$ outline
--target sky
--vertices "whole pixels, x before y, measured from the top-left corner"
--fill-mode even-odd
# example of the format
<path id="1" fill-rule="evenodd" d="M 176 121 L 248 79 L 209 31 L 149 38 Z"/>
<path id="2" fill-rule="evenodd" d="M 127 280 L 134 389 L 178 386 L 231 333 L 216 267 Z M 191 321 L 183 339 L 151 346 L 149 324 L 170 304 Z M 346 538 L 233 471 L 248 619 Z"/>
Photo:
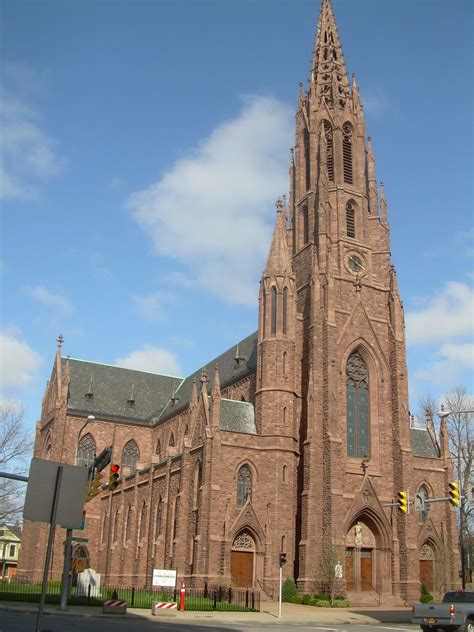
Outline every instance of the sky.
<path id="1" fill-rule="evenodd" d="M 294 141 L 294 117 L 299 81 L 307 82 L 320 0 L 1 0 L 0 164 L 1 248 L 0 401 L 25 405 L 29 428 L 39 419 L 43 392 L 50 374 L 59 333 L 64 335 L 63 354 L 80 359 L 181 376 L 191 373 L 256 329 L 258 285 L 272 233 L 276 197 L 288 191 L 288 152 Z M 411 408 L 428 392 L 438 398 L 460 383 L 473 395 L 474 330 L 473 57 L 474 2 L 466 0 L 332 0 L 348 71 L 356 73 L 376 160 L 377 178 L 385 183 L 392 240 L 392 254 L 405 307 Z"/>

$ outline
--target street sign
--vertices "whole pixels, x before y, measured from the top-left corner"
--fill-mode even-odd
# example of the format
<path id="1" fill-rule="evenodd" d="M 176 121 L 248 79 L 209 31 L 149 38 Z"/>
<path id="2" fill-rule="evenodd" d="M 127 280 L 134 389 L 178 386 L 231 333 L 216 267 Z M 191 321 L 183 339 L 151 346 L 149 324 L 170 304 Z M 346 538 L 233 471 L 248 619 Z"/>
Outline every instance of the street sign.
<path id="1" fill-rule="evenodd" d="M 72 541 L 76 542 L 85 543 L 89 542 L 89 540 L 88 538 L 76 537 L 72 537 Z"/>
<path id="2" fill-rule="evenodd" d="M 87 468 L 37 458 L 33 458 L 30 467 L 23 516 L 27 520 L 50 523 L 51 520 L 59 465 L 62 467 L 62 475 L 55 521 L 55 524 L 66 524 L 75 529 L 80 528 L 83 520 L 83 512 L 87 481 Z"/>
<path id="3" fill-rule="evenodd" d="M 176 577 L 177 571 L 168 569 L 153 569 L 152 585 L 162 587 L 170 587 L 175 588 L 176 584 Z"/>

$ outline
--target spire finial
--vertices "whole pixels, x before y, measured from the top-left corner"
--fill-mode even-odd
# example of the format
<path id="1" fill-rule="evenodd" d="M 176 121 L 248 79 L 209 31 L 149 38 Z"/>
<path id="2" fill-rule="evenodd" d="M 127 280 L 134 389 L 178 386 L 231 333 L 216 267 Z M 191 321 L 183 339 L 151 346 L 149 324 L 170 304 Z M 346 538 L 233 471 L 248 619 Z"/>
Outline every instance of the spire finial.
<path id="1" fill-rule="evenodd" d="M 345 108 L 347 98 L 350 96 L 349 85 L 343 55 L 333 11 L 329 0 L 322 0 L 319 20 L 316 35 L 316 39 L 313 54 L 311 73 L 311 81 L 315 88 L 315 93 L 319 102 L 324 98 L 329 107 Z"/>
<path id="2" fill-rule="evenodd" d="M 62 334 L 59 334 L 58 338 L 57 339 L 57 345 L 58 349 L 61 349 L 64 341 L 64 338 Z"/>

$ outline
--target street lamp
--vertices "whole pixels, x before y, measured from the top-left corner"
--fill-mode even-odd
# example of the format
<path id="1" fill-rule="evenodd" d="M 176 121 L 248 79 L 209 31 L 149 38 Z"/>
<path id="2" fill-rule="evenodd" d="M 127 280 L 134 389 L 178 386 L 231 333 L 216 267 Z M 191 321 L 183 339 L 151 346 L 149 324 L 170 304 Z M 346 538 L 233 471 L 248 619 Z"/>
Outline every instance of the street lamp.
<path id="1" fill-rule="evenodd" d="M 461 556 L 461 577 L 462 589 L 465 590 L 465 571 L 464 548 L 464 511 L 465 499 L 464 480 L 462 492 L 459 521 L 460 532 L 459 535 L 459 544 Z M 437 413 L 439 419 L 444 420 L 452 414 L 458 414 L 473 413 L 473 410 L 451 411 L 445 409 L 443 403 Z M 460 468 L 458 463 L 458 476 L 461 476 Z"/>
<path id="2" fill-rule="evenodd" d="M 89 423 L 93 423 L 95 420 L 95 416 L 93 415 L 88 415 L 85 422 L 81 428 L 79 432 L 79 433 L 76 446 L 76 451 L 75 462 L 77 465 L 77 458 L 79 449 L 79 445 L 81 437 L 81 435 L 84 429 Z"/>

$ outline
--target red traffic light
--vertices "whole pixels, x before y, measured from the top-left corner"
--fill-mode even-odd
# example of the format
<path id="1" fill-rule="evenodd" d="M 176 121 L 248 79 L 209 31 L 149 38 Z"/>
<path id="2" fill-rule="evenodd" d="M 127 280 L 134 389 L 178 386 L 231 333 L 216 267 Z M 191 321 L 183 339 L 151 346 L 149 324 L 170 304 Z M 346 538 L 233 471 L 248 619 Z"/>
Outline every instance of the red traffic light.
<path id="1" fill-rule="evenodd" d="M 118 473 L 120 468 L 121 467 L 117 464 L 112 464 L 111 467 L 111 473 Z"/>

